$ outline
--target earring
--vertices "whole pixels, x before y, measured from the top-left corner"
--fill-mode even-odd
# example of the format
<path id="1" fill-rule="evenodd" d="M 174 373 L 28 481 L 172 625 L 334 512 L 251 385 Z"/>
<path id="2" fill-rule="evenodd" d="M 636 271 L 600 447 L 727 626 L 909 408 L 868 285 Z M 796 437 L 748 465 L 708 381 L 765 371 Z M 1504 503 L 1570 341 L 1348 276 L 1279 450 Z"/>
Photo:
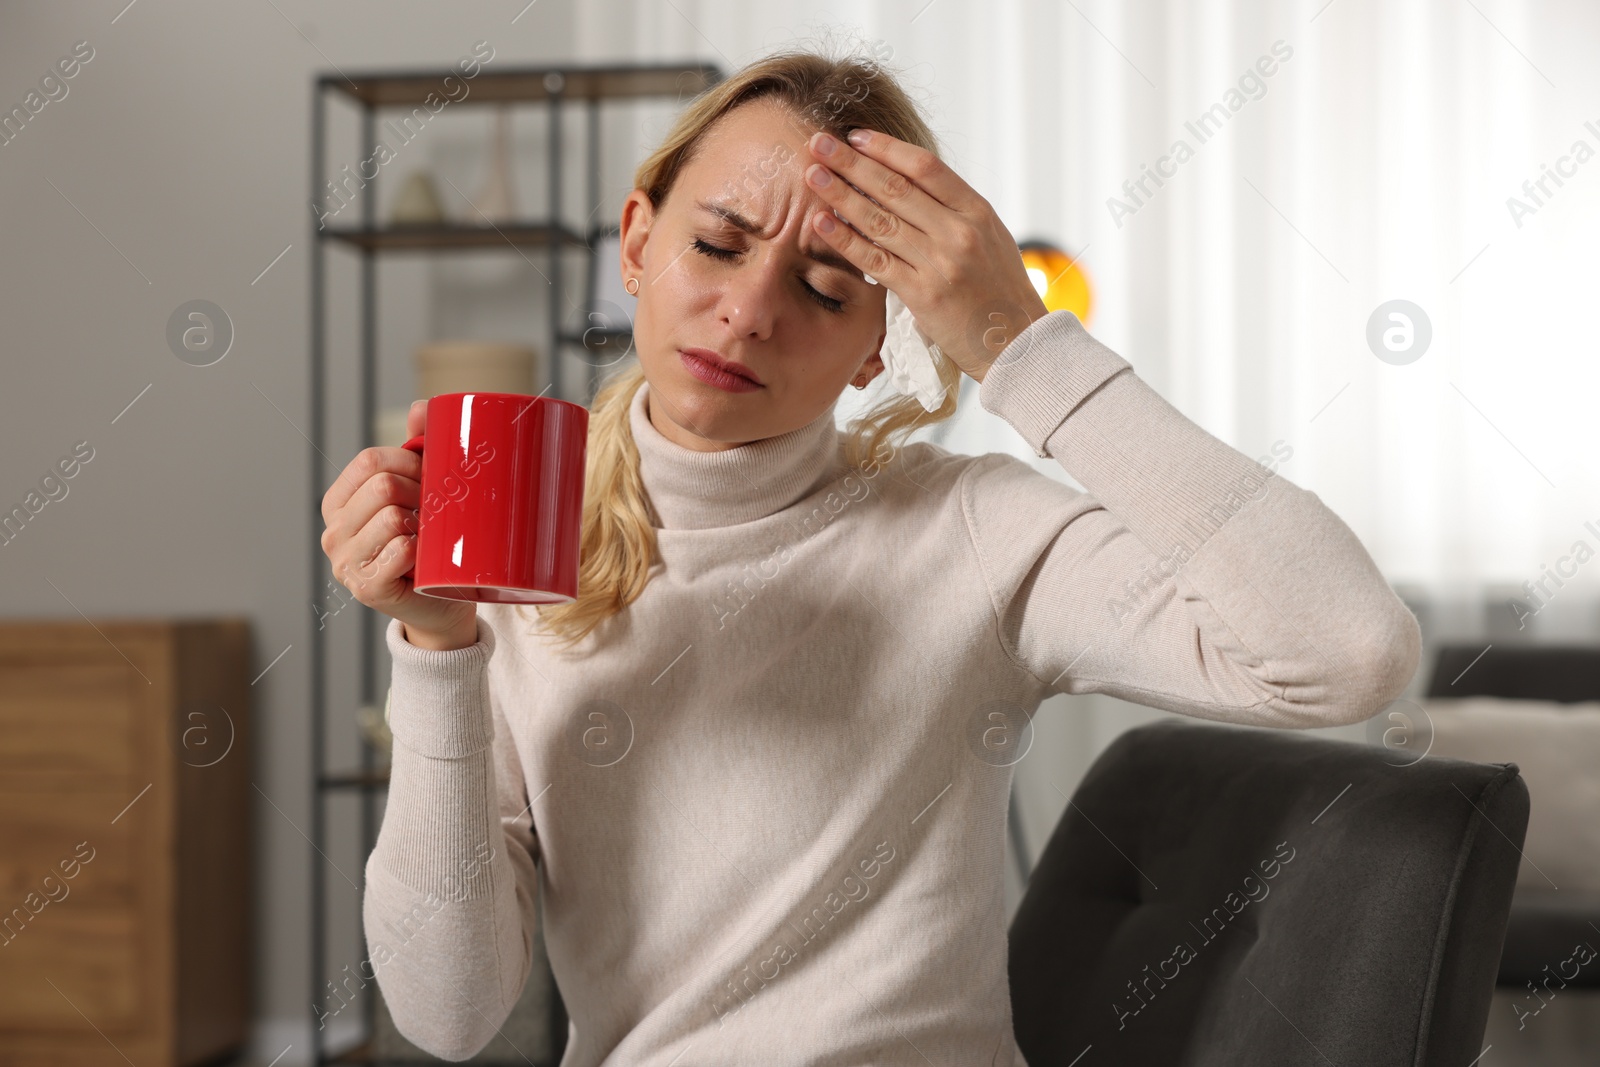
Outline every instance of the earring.
<path id="1" fill-rule="evenodd" d="M 637 277 L 630 277 L 625 284 L 626 291 L 631 295 L 636 295 L 639 288 L 639 281 Z"/>
<path id="2" fill-rule="evenodd" d="M 866 375 L 862 374 L 857 376 L 852 383 L 858 390 L 864 389 L 871 379 Z"/>

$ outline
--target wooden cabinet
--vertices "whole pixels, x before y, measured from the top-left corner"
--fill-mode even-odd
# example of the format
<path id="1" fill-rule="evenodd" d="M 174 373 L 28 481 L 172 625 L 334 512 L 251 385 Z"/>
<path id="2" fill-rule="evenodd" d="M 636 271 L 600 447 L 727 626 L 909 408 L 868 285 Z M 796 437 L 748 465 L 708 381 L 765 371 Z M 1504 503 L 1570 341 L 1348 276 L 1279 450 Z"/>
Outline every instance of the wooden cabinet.
<path id="1" fill-rule="evenodd" d="M 244 619 L 184 620 L 9 621 L 0 624 L 0 1067 L 178 1066 L 206 1061 L 243 1045 L 248 1032 L 252 972 L 251 695 L 249 627 Z"/>

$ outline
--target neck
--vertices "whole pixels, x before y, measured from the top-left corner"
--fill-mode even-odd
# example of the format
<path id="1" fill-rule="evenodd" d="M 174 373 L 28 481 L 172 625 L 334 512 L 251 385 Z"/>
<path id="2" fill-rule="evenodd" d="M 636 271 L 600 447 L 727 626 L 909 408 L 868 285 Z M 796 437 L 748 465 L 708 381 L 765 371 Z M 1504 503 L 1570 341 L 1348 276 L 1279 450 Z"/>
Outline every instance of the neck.
<path id="1" fill-rule="evenodd" d="M 661 433 L 650 419 L 648 380 L 640 385 L 630 403 L 629 420 L 640 459 L 640 474 L 662 529 L 704 529 L 753 522 L 784 509 L 835 477 L 842 464 L 834 403 L 806 425 L 782 434 L 715 451 L 698 451 L 678 444 Z"/>

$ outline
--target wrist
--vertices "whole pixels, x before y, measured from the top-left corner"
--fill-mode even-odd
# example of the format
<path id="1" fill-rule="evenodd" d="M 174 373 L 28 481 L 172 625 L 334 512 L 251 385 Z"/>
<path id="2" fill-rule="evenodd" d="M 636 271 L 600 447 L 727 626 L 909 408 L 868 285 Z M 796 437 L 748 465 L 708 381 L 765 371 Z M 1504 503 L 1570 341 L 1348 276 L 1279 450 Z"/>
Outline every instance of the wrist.
<path id="1" fill-rule="evenodd" d="M 409 644 L 429 651 L 449 651 L 470 647 L 478 642 L 476 614 L 467 617 L 465 624 L 447 631 L 434 631 L 418 629 L 402 621 L 402 635 Z"/>

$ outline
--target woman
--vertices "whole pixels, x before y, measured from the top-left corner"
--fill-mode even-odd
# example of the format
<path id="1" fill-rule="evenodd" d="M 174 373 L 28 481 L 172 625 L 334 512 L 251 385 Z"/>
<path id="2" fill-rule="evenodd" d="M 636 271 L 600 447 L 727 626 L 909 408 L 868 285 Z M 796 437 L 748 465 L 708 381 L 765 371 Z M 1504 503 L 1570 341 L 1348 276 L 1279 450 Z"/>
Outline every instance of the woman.
<path id="1" fill-rule="evenodd" d="M 1316 498 L 1190 423 L 1067 312 L 1047 313 L 994 210 L 941 161 L 915 106 L 879 66 L 799 53 L 761 60 L 700 95 L 640 171 L 621 216 L 622 274 L 637 297 L 637 365 L 611 379 L 593 402 L 579 600 L 539 609 L 428 599 L 409 588 L 420 458 L 397 447 L 364 450 L 326 494 L 324 549 L 361 601 L 391 616 L 393 764 L 387 813 L 367 870 L 363 920 L 379 984 L 400 1031 L 427 1051 L 463 1060 L 488 1043 L 520 997 L 538 924 L 572 1021 L 564 1064 L 1025 1064 L 1011 1033 L 1003 891 L 1004 821 L 1014 758 L 994 758 L 1047 695 L 1096 692 L 1214 720 L 1298 729 L 1363 721 L 1403 691 L 1419 660 L 1419 628 L 1348 527 Z M 939 349 L 945 397 L 932 420 L 954 414 L 961 374 L 978 380 L 980 402 L 1089 489 L 1082 493 L 1003 453 L 972 457 L 902 438 L 930 417 L 916 397 L 893 394 L 842 435 L 834 423 L 837 397 L 883 373 L 886 286 L 898 294 Z"/>

